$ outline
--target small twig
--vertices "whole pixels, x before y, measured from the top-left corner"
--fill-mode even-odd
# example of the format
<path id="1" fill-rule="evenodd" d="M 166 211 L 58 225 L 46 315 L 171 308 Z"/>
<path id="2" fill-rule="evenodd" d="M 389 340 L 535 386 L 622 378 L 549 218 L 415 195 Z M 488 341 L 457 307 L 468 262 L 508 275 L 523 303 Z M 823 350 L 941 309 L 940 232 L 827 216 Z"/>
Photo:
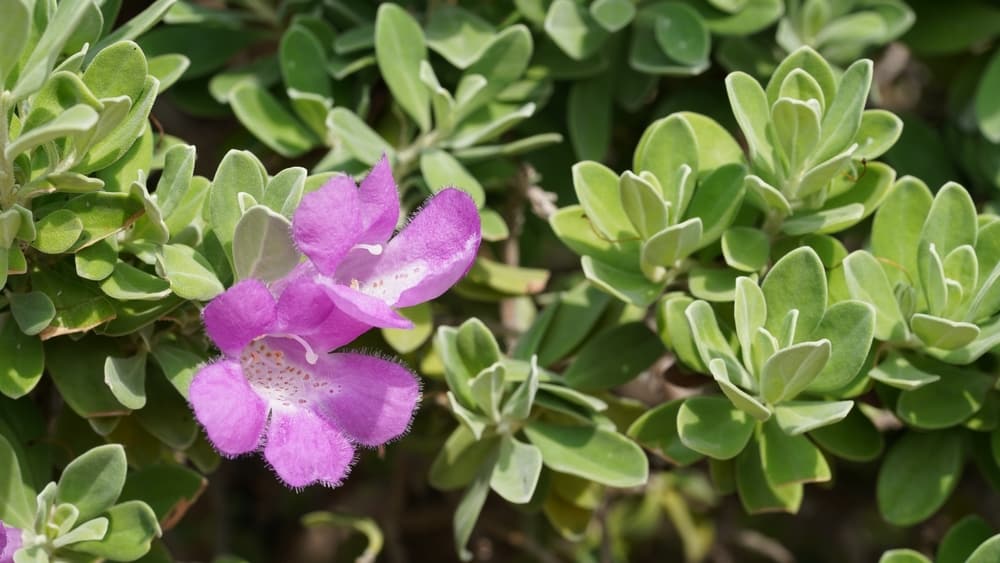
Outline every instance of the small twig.
<path id="1" fill-rule="evenodd" d="M 778 563 L 795 563 L 795 556 L 791 552 L 777 541 L 754 530 L 742 530 L 736 533 L 736 543 L 740 546 L 748 550 L 758 554 Z"/>
<path id="2" fill-rule="evenodd" d="M 550 551 L 540 545 L 530 536 L 519 531 L 508 529 L 505 527 L 489 523 L 485 526 L 489 533 L 497 537 L 509 545 L 528 553 L 542 563 L 564 563 L 561 559 L 556 556 Z"/>

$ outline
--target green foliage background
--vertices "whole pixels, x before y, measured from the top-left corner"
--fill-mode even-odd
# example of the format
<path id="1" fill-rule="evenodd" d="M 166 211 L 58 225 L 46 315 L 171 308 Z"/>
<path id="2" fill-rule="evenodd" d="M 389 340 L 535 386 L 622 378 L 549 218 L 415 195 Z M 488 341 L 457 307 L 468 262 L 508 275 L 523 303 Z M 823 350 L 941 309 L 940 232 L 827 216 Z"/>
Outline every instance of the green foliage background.
<path id="1" fill-rule="evenodd" d="M 0 279 L 0 520 L 29 530 L 39 546 L 24 561 L 454 561 L 780 561 L 1000 561 L 1000 382 L 995 350 L 1000 343 L 1000 221 L 994 210 L 1000 183 L 1000 8 L 985 0 L 541 0 L 372 2 L 368 0 L 0 0 Z M 237 279 L 283 276 L 296 252 L 285 233 L 299 199 L 339 171 L 361 176 L 384 154 L 389 155 L 406 212 L 447 185 L 467 190 L 481 211 L 484 245 L 469 275 L 442 299 L 402 311 L 417 324 L 412 331 L 372 330 L 351 346 L 395 352 L 423 378 L 423 402 L 409 435 L 382 451 L 364 452 L 346 484 L 336 489 L 284 490 L 258 459 L 220 460 L 192 417 L 185 397 L 194 371 L 214 354 L 201 331 L 200 308 Z"/>

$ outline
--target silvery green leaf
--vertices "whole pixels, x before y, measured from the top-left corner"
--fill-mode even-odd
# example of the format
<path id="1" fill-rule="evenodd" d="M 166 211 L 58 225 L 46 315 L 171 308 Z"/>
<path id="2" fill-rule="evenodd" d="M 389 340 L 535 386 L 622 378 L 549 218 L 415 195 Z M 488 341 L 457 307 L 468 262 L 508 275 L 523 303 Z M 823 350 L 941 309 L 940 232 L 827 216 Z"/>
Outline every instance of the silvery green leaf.
<path id="1" fill-rule="evenodd" d="M 291 224 L 285 217 L 261 205 L 254 205 L 240 219 L 235 229 L 233 243 L 233 257 L 234 269 L 237 279 L 257 279 L 267 282 L 274 282 L 288 274 L 298 263 L 300 255 L 291 237 Z"/>

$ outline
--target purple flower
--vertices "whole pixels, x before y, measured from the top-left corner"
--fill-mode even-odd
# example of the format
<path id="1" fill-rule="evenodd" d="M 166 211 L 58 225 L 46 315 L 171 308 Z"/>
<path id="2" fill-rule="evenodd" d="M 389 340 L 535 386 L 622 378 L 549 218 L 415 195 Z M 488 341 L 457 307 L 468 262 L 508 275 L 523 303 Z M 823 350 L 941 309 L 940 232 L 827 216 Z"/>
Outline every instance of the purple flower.
<path id="1" fill-rule="evenodd" d="M 0 520 L 0 563 L 13 563 L 13 559 L 14 553 L 22 546 L 21 530 L 7 525 Z"/>
<path id="2" fill-rule="evenodd" d="M 315 349 L 317 343 L 336 348 L 357 336 L 359 323 L 343 316 L 315 286 L 304 282 L 301 272 L 284 281 L 277 299 L 265 284 L 256 280 L 243 280 L 213 300 L 204 310 L 205 329 L 224 354 L 221 359 L 200 369 L 193 380 L 188 394 L 196 416 L 204 427 L 211 442 L 224 455 L 235 456 L 257 450 L 263 444 L 263 455 L 286 485 L 299 488 L 315 482 L 335 487 L 346 475 L 354 459 L 354 445 L 378 446 L 402 434 L 408 427 L 420 394 L 418 382 L 408 369 L 391 361 L 356 353 L 325 354 L 327 348 Z M 299 336 L 289 329 L 307 319 L 327 331 Z"/>
<path id="3" fill-rule="evenodd" d="M 470 196 L 458 189 L 445 189 L 433 196 L 398 235 L 392 236 L 399 217 L 399 202 L 397 190 L 387 159 L 383 157 L 361 184 L 360 189 L 349 176 L 335 176 L 321 189 L 304 197 L 293 218 L 292 234 L 297 246 L 309 259 L 309 264 L 300 274 L 318 272 L 312 280 L 338 308 L 350 316 L 372 326 L 394 328 L 411 328 L 410 321 L 395 311 L 395 307 L 408 307 L 436 298 L 457 282 L 471 267 L 481 240 L 480 220 L 475 204 Z"/>

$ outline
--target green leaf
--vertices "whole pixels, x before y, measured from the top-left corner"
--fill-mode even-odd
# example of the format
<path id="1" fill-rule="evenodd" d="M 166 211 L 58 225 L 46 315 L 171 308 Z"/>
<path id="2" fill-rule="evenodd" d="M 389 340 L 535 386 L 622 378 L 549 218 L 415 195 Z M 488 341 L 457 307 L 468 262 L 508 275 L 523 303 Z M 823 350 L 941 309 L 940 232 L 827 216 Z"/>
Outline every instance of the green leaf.
<path id="1" fill-rule="evenodd" d="M 6 146 L 4 153 L 7 160 L 11 161 L 17 156 L 34 148 L 54 140 L 91 130 L 97 122 L 98 114 L 90 106 L 78 104 L 51 118 L 48 122 L 26 131 L 22 131 L 20 135 Z"/>
<path id="2" fill-rule="evenodd" d="M 125 95 L 134 103 L 141 97 L 144 89 L 145 79 L 148 72 L 148 63 L 140 47 L 132 41 L 121 41 L 110 45 L 99 52 L 88 65 L 82 77 L 83 81 L 97 98 L 108 98 Z"/>
<path id="3" fill-rule="evenodd" d="M 585 161 L 573 166 L 573 182 L 577 194 L 589 220 L 605 237 L 613 241 L 634 237 L 636 234 L 622 206 L 618 186 L 618 177 L 614 172 L 597 162 Z"/>
<path id="4" fill-rule="evenodd" d="M 905 341 L 909 334 L 908 325 L 903 316 L 885 271 L 874 256 L 863 250 L 857 250 L 846 257 L 843 262 L 844 276 L 848 290 L 853 298 L 858 299 L 873 306 L 875 310 L 875 325 L 874 336 L 880 340 L 900 342 Z"/>
<path id="5" fill-rule="evenodd" d="M 587 8 L 571 0 L 555 0 L 549 7 L 544 24 L 545 32 L 562 51 L 575 60 L 584 60 L 596 53 L 604 43 L 608 36 L 608 32 L 595 20 Z"/>
<path id="6" fill-rule="evenodd" d="M 507 398 L 502 410 L 502 415 L 506 417 L 510 417 L 516 420 L 523 420 L 529 418 L 539 387 L 539 369 L 537 365 L 537 357 L 534 356 L 530 364 L 528 376 L 515 389 Z"/>
<path id="7" fill-rule="evenodd" d="M 69 503 L 75 505 L 79 511 L 79 520 L 84 521 L 100 515 L 110 508 L 118 498 L 125 483 L 127 466 L 125 452 L 122 446 L 117 444 L 110 444 L 91 449 L 71 462 L 63 472 L 58 484 L 56 501 L 60 503 Z"/>
<path id="8" fill-rule="evenodd" d="M 808 389 L 814 392 L 827 392 L 839 389 L 853 380 L 864 364 L 873 340 L 875 321 L 875 313 L 870 305 L 857 301 L 844 301 L 835 304 L 826 310 L 820 324 L 810 338 L 830 340 L 831 350 L 829 361 L 813 382 L 809 384 Z"/>
<path id="9" fill-rule="evenodd" d="M 430 129 L 430 100 L 429 93 L 420 80 L 420 63 L 427 59 L 427 50 L 423 33 L 418 23 L 402 8 L 393 4 L 384 4 L 379 7 L 375 22 L 375 53 L 380 72 L 396 101 L 417 123 L 422 130 L 426 131 Z"/>
<path id="10" fill-rule="evenodd" d="M 626 487 L 642 485 L 648 480 L 648 467 L 645 455 L 639 447 L 620 434 L 601 428 L 586 426 L 566 426 L 537 421 L 531 421 L 523 429 L 529 439 L 541 452 L 545 465 L 556 471 L 578 476 L 602 484 L 618 487 Z"/>
<path id="11" fill-rule="evenodd" d="M 698 66 L 706 64 L 711 46 L 711 37 L 702 19 L 695 10 L 681 3 L 673 3 L 661 6 L 653 25 L 654 34 L 658 45 L 668 57 L 686 66 Z"/>
<path id="12" fill-rule="evenodd" d="M 489 491 L 493 467 L 495 463 L 495 458 L 483 464 L 457 506 L 453 518 L 454 540 L 461 561 L 471 561 L 474 555 L 465 548 L 469 540 L 476 522 L 482 509 Z"/>
<path id="13" fill-rule="evenodd" d="M 157 257 L 158 262 L 162 268 L 173 292 L 184 299 L 208 301 L 225 290 L 208 261 L 192 248 L 187 246 L 176 244 L 163 245 L 161 253 Z"/>
<path id="14" fill-rule="evenodd" d="M 98 53 L 107 46 L 122 40 L 130 40 L 135 39 L 151 28 L 160 21 L 169 9 L 174 5 L 177 0 L 156 0 L 141 12 L 96 43 L 88 53 L 88 57 Z"/>
<path id="15" fill-rule="evenodd" d="M 681 216 L 690 216 L 685 213 L 692 196 L 695 179 L 699 171 L 700 155 L 694 128 L 684 114 L 674 114 L 655 122 L 646 129 L 634 154 L 633 166 L 636 171 L 652 173 L 658 182 L 662 195 L 662 199 L 670 203 L 675 223 Z M 686 177 L 683 173 L 685 164 L 690 171 Z"/>
<path id="16" fill-rule="evenodd" d="M 772 104 L 778 100 L 780 91 L 788 76 L 798 70 L 805 71 L 817 84 L 821 90 L 826 107 L 834 100 L 837 90 L 837 82 L 833 70 L 823 57 L 812 48 L 808 46 L 803 46 L 791 53 L 780 63 L 771 76 L 766 89 L 768 105 Z"/>
<path id="17" fill-rule="evenodd" d="M 666 268 L 673 268 L 677 262 L 688 256 L 695 251 L 703 237 L 702 221 L 698 216 L 666 228 L 652 236 L 642 245 L 642 260 L 644 264 Z"/>
<path id="18" fill-rule="evenodd" d="M 298 264 L 300 255 L 291 237 L 291 224 L 286 218 L 264 206 L 256 205 L 247 210 L 236 225 L 233 242 L 233 258 L 234 268 L 237 279 L 257 279 L 267 282 L 274 282 L 284 277 Z"/>
<path id="19" fill-rule="evenodd" d="M 457 68 L 465 69 L 478 60 L 494 37 L 494 29 L 492 25 L 474 13 L 457 6 L 443 5 L 431 11 L 425 30 L 428 46 Z"/>
<path id="20" fill-rule="evenodd" d="M 593 18 L 607 31 L 613 33 L 622 29 L 630 23 L 634 17 L 636 12 L 635 5 L 629 0 L 595 0 L 590 6 L 590 12 Z"/>
<path id="21" fill-rule="evenodd" d="M 0 393 L 14 399 L 19 398 L 29 393 L 37 384 L 42 376 L 45 365 L 45 358 L 41 342 L 37 337 L 26 334 L 19 329 L 15 314 L 13 320 L 11 314 L 3 313 L 0 317 Z"/>
<path id="22" fill-rule="evenodd" d="M 754 359 L 752 343 L 757 331 L 764 326 L 767 315 L 767 310 L 764 296 L 758 285 L 751 278 L 741 277 L 736 279 L 736 285 L 734 297 L 734 317 L 735 327 L 740 346 L 744 366 L 748 366 L 755 372 L 757 371 Z"/>
<path id="23" fill-rule="evenodd" d="M 164 54 L 148 59 L 149 70 L 149 74 L 156 78 L 160 83 L 159 92 L 165 91 L 171 86 L 176 83 L 190 66 L 190 59 L 183 55 L 177 54 Z"/>
<path id="24" fill-rule="evenodd" d="M 241 215 L 238 199 L 238 193 L 247 193 L 259 202 L 264 189 L 266 177 L 263 167 L 255 156 L 246 151 L 229 151 L 221 161 L 216 171 L 207 202 L 207 217 L 213 231 L 230 259 L 232 255 L 232 245 L 235 229 Z"/>
<path id="25" fill-rule="evenodd" d="M 859 129 L 854 140 L 859 146 L 858 150 L 854 153 L 854 158 L 861 158 L 873 160 L 881 156 L 891 148 L 899 138 L 903 129 L 903 121 L 890 111 L 874 109 L 876 110 L 867 110 L 863 112 Z"/>
<path id="26" fill-rule="evenodd" d="M 685 446 L 695 451 L 715 459 L 731 459 L 744 450 L 754 430 L 756 422 L 744 412 L 734 408 L 726 398 L 715 396 L 698 396 L 686 399 L 678 411 L 676 423 L 678 435 Z"/>
<path id="27" fill-rule="evenodd" d="M 646 307 L 652 303 L 659 297 L 665 286 L 665 282 L 652 282 L 638 272 L 624 270 L 595 260 L 588 256 L 584 256 L 581 260 L 581 266 L 588 280 L 596 286 L 623 301 L 642 307 Z"/>
<path id="28" fill-rule="evenodd" d="M 502 397 L 505 372 L 502 364 L 496 364 L 479 372 L 470 382 L 470 389 L 473 398 L 480 411 L 495 423 L 500 422 L 500 402 Z M 459 337 L 461 339 L 461 330 Z"/>
<path id="29" fill-rule="evenodd" d="M 810 433 L 810 437 L 825 450 L 836 456 L 850 461 L 863 462 L 874 460 L 881 454 L 884 444 L 883 436 L 861 409 L 856 408 L 848 411 L 846 417 L 839 422 L 814 429 Z M 821 403 L 808 406 L 808 415 L 815 413 L 835 411 L 831 405 L 838 405 L 839 403 Z M 798 405 L 786 404 L 778 408 L 776 415 L 779 425 L 783 424 L 781 410 L 795 409 Z M 795 412 L 796 418 L 804 413 Z M 786 424 L 789 419 L 786 414 Z"/>
<path id="30" fill-rule="evenodd" d="M 533 496 L 541 472 L 543 459 L 539 448 L 533 445 L 523 443 L 510 436 L 504 436 L 500 444 L 498 457 L 490 478 L 490 487 L 507 501 L 517 504 L 527 503 Z"/>
<path id="31" fill-rule="evenodd" d="M 627 382 L 652 365 L 664 352 L 661 342 L 643 323 L 635 322 L 621 325 L 600 333 L 586 342 L 573 362 L 563 374 L 567 384 L 574 388 L 588 390 L 605 389 L 617 386 Z M 622 350 L 628 350 L 627 354 L 621 355 Z"/>
<path id="32" fill-rule="evenodd" d="M 931 563 L 931 560 L 919 552 L 911 549 L 893 549 L 883 553 L 879 559 L 878 563 Z"/>
<path id="33" fill-rule="evenodd" d="M 643 239 L 648 239 L 656 233 L 665 229 L 670 225 L 669 216 L 669 206 L 664 201 L 657 188 L 647 181 L 628 170 L 621 175 L 619 182 L 619 195 L 622 207 L 633 226 Z"/>
<path id="34" fill-rule="evenodd" d="M 609 296 L 588 283 L 582 283 L 560 294 L 558 302 L 551 305 L 555 312 L 547 326 L 536 351 L 539 365 L 548 366 L 561 360 L 578 348 L 592 331 L 607 310 L 611 300 Z"/>
<path id="35" fill-rule="evenodd" d="M 384 155 L 388 155 L 390 159 L 394 158 L 396 152 L 385 140 L 354 113 L 348 109 L 341 107 L 336 107 L 329 113 L 328 122 L 331 133 L 337 141 L 341 143 L 353 157 L 367 165 L 372 166 Z"/>
<path id="36" fill-rule="evenodd" d="M 315 71 L 326 67 L 327 61 L 326 53 L 319 37 L 302 23 L 293 23 L 281 37 L 278 53 L 283 82 L 286 88 L 315 94 L 331 100 L 333 96 L 329 78 L 325 73 Z"/>
<path id="37" fill-rule="evenodd" d="M 995 535 L 979 546 L 969 557 L 966 563 L 988 563 L 997 559 L 1000 555 L 1000 535 Z"/>
<path id="38" fill-rule="evenodd" d="M 774 171 L 773 149 L 768 139 L 767 128 L 770 116 L 768 97 L 757 81 L 749 75 L 741 72 L 735 72 L 728 75 L 725 80 L 727 92 L 733 112 L 740 127 L 746 138 L 749 147 L 751 162 L 760 163 L 769 171 Z"/>
<path id="39" fill-rule="evenodd" d="M 791 173 L 801 170 L 810 158 L 820 139 L 820 113 L 821 109 L 816 101 L 806 102 L 788 98 L 781 98 L 771 107 L 771 124 L 774 134 L 773 138 L 784 157 L 787 169 Z"/>
<path id="40" fill-rule="evenodd" d="M 36 92 L 43 84 L 50 74 L 63 48 L 87 10 L 93 6 L 90 0 L 69 0 L 59 3 L 30 54 L 21 66 L 23 70 L 12 89 L 13 101 L 18 101 Z"/>
<path id="41" fill-rule="evenodd" d="M 914 333 L 925 344 L 929 347 L 947 350 L 953 350 L 964 347 L 974 341 L 980 334 L 980 328 L 972 323 L 952 321 L 939 317 L 917 313 L 911 317 L 910 325 Z"/>
<path id="42" fill-rule="evenodd" d="M 143 300 L 154 301 L 159 300 L 169 295 L 171 290 L 169 283 L 161 278 L 146 272 L 127 263 L 119 261 L 115 266 L 111 275 L 101 282 L 100 287 L 103 292 L 110 297 L 120 300 Z"/>
<path id="43" fill-rule="evenodd" d="M 850 413 L 854 403 L 850 401 L 822 402 L 801 401 L 790 401 L 775 407 L 775 418 L 778 425 L 786 435 L 794 436 L 813 431 L 840 422 Z"/>
<path id="44" fill-rule="evenodd" d="M 162 533 L 154 512 L 145 502 L 134 500 L 121 503 L 110 508 L 105 514 L 110 522 L 108 533 L 103 540 L 94 542 L 83 542 L 74 544 L 73 550 L 115 560 L 134 560 L 148 553 L 153 537 L 159 537 Z"/>
<path id="45" fill-rule="evenodd" d="M 755 388 L 752 379 L 737 359 L 728 341 L 723 335 L 719 327 L 713 309 L 707 302 L 699 300 L 691 303 L 684 312 L 703 363 L 708 366 L 714 358 L 725 361 L 728 372 L 728 379 L 738 386 L 745 388 Z"/>
<path id="46" fill-rule="evenodd" d="M 457 118 L 461 119 L 487 103 L 494 101 L 502 90 L 522 77 L 530 61 L 533 50 L 533 42 L 531 33 L 527 27 L 522 24 L 515 24 L 497 33 L 478 59 L 468 68 L 456 93 L 459 114 Z M 463 92 L 462 85 L 474 75 L 482 79 L 481 85 L 471 96 Z"/>
<path id="47" fill-rule="evenodd" d="M 42 252 L 48 254 L 59 254 L 65 252 L 74 246 L 83 231 L 83 224 L 79 217 L 67 209 L 60 209 L 45 216 L 35 225 L 36 236 L 31 245 Z"/>
<path id="48" fill-rule="evenodd" d="M 205 361 L 202 356 L 191 351 L 174 342 L 159 340 L 152 347 L 151 352 L 164 375 L 184 398 L 188 399 L 188 389 L 198 368 Z"/>
<path id="49" fill-rule="evenodd" d="M 276 152 L 287 158 L 294 158 L 302 155 L 317 145 L 317 138 L 273 96 L 267 90 L 248 84 L 237 87 L 232 93 L 229 99 L 233 111 L 242 124 L 246 126 L 254 136 Z"/>
<path id="50" fill-rule="evenodd" d="M 735 218 L 742 204 L 746 188 L 744 181 L 745 169 L 741 164 L 733 163 L 718 166 L 701 180 L 685 213 L 685 217 L 700 217 L 704 227 L 699 248 L 705 247 L 719 239 Z"/>
<path id="51" fill-rule="evenodd" d="M 946 256 L 953 250 L 962 245 L 976 246 L 977 234 L 976 207 L 971 197 L 965 189 L 953 182 L 949 182 L 940 189 L 934 199 L 924 223 L 920 238 L 934 245 L 939 256 Z"/>
<path id="52" fill-rule="evenodd" d="M 576 82 L 571 86 L 567 102 L 567 125 L 571 143 L 579 160 L 603 160 L 611 142 L 612 114 L 612 82 L 601 74 L 593 78 Z"/>
<path id="53" fill-rule="evenodd" d="M 110 388 L 116 399 L 128 408 L 135 410 L 144 407 L 146 403 L 145 381 L 146 377 L 146 353 L 139 353 L 131 357 L 106 357 L 104 365 L 104 382 Z"/>
<path id="54" fill-rule="evenodd" d="M 745 510 L 751 514 L 770 512 L 779 512 L 796 513 L 800 507 L 803 495 L 803 486 L 800 482 L 779 486 L 772 485 L 768 479 L 764 469 L 760 450 L 756 442 L 752 441 L 736 460 L 736 479 L 739 496 Z"/>
<path id="55" fill-rule="evenodd" d="M 688 296 L 668 295 L 661 300 L 656 311 L 657 328 L 661 339 L 667 347 L 681 362 L 698 372 L 707 372 L 707 368 L 702 361 L 696 346 L 693 334 L 684 312 L 687 307 L 693 300 Z"/>
<path id="56" fill-rule="evenodd" d="M 775 419 L 762 424 L 757 434 L 765 476 L 771 485 L 777 487 L 797 483 L 824 482 L 831 480 L 831 471 L 822 453 L 805 436 L 799 435 L 792 436 L 785 433 Z"/>
<path id="57" fill-rule="evenodd" d="M 447 491 L 454 490 L 467 486 L 475 477 L 478 471 L 492 456 L 496 455 L 500 440 L 499 436 L 492 436 L 479 440 L 464 426 L 460 425 L 453 431 L 437 454 L 430 468 L 429 481 L 432 486 L 438 489 Z"/>
<path id="58" fill-rule="evenodd" d="M 917 246 L 923 229 L 924 219 L 928 216 L 933 200 L 931 193 L 925 184 L 918 179 L 908 176 L 896 182 L 889 195 L 876 213 L 872 226 L 872 251 L 875 256 L 891 261 L 895 266 L 886 270 L 891 283 L 918 279 Z"/>
<path id="59" fill-rule="evenodd" d="M 800 341 L 808 338 L 820 323 L 825 311 L 827 300 L 827 282 L 824 268 L 817 254 L 808 246 L 791 251 L 775 263 L 761 285 L 767 305 L 768 316 L 765 326 L 772 334 L 781 334 L 782 324 L 790 311 L 794 309 L 799 312 L 794 341 Z"/>
<path id="60" fill-rule="evenodd" d="M 27 335 L 36 335 L 46 328 L 55 316 L 56 311 L 51 299 L 43 293 L 38 291 L 32 291 L 27 293 L 11 293 L 8 297 L 11 313 L 21 332 Z"/>
<path id="61" fill-rule="evenodd" d="M 903 356 L 896 352 L 892 352 L 868 373 L 871 378 L 896 388 L 904 390 L 914 390 L 939 380 L 940 376 L 927 373 L 914 366 Z"/>
<path id="62" fill-rule="evenodd" d="M 892 446 L 880 467 L 876 489 L 877 500 L 880 513 L 885 520 L 894 525 L 907 526 L 921 522 L 938 510 L 948 498 L 956 485 L 960 476 L 964 459 L 961 440 L 952 432 L 944 431 L 921 433 L 912 431 L 907 433 Z"/>
<path id="63" fill-rule="evenodd" d="M 726 397 L 739 409 L 759 421 L 766 421 L 771 417 L 772 411 L 758 400 L 732 382 L 729 369 L 725 361 L 721 359 L 713 359 L 709 364 L 709 370 Z M 739 367 L 733 365 L 734 369 Z"/>
<path id="64" fill-rule="evenodd" d="M 969 557 L 977 548 L 981 544 L 990 538 L 993 533 L 992 527 L 978 515 L 969 514 L 950 527 L 939 544 L 935 557 L 936 563 L 965 563 L 969 561 Z"/>
<path id="65" fill-rule="evenodd" d="M 0 4 L 0 10 L 5 16 L 0 24 L 0 85 L 5 84 L 7 78 L 16 65 L 22 54 L 22 50 L 26 44 L 31 30 L 30 11 L 29 5 L 23 0 L 2 0 Z"/>
<path id="66" fill-rule="evenodd" d="M 994 143 L 1000 142 L 1000 97 L 1000 55 L 994 54 L 991 58 L 979 81 L 974 100 L 975 115 L 978 127 L 985 137 Z"/>
<path id="67" fill-rule="evenodd" d="M 685 400 L 677 399 L 656 406 L 648 410 L 635 420 L 628 429 L 627 435 L 644 447 L 674 463 L 680 466 L 689 465 L 701 459 L 703 455 L 683 444 L 677 429 L 677 414 Z"/>
<path id="68" fill-rule="evenodd" d="M 803 342 L 780 350 L 768 359 L 763 366 L 760 377 L 761 395 L 769 404 L 775 404 L 795 397 L 808 386 L 822 371 L 830 358 L 832 345 L 829 340 L 823 339 L 815 342 Z"/>
<path id="69" fill-rule="evenodd" d="M 432 310 L 429 303 L 424 303 L 415 306 L 396 310 L 402 315 L 414 323 L 414 327 L 410 329 L 381 329 L 382 335 L 390 346 L 400 354 L 409 354 L 420 348 L 432 334 L 434 329 Z"/>
<path id="70" fill-rule="evenodd" d="M 0 435 L 0 464 L 6 469 L 0 475 L 0 517 L 9 525 L 24 528 L 30 528 L 36 511 L 34 493 L 22 476 L 20 465 L 13 448 L 10 443 L 4 435 Z"/>
<path id="71" fill-rule="evenodd" d="M 761 270 L 768 264 L 770 256 L 770 240 L 766 233 L 755 228 L 743 227 L 731 227 L 723 233 L 721 241 L 723 256 L 730 267 L 746 272 L 757 272 Z"/>
<path id="72" fill-rule="evenodd" d="M 600 233 L 580 205 L 572 205 L 560 209 L 549 217 L 549 223 L 555 233 L 566 246 L 579 255 L 591 257 L 595 260 L 621 270 L 634 270 L 638 276 L 639 260 L 639 240 L 630 240 L 615 243 Z"/>
<path id="73" fill-rule="evenodd" d="M 940 380 L 929 383 L 916 389 L 902 391 L 896 404 L 896 412 L 903 421 L 916 428 L 935 429 L 948 428 L 956 425 L 967 419 L 980 409 L 994 381 L 994 377 L 972 371 L 946 374 Z"/>
<path id="74" fill-rule="evenodd" d="M 865 104 L 870 90 L 873 70 L 872 60 L 862 59 L 850 65 L 839 80 L 836 96 L 829 102 L 822 123 L 822 140 L 815 152 L 812 161 L 816 163 L 824 161 L 843 151 L 854 139 L 860 127 Z"/>
<path id="75" fill-rule="evenodd" d="M 436 193 L 446 188 L 455 187 L 469 194 L 476 204 L 477 208 L 482 208 L 485 201 L 485 192 L 478 180 L 457 160 L 450 154 L 442 150 L 423 151 L 420 158 L 420 170 L 426 182 L 432 193 Z"/>
<path id="76" fill-rule="evenodd" d="M 814 212 L 796 214 L 782 224 L 782 232 L 790 235 L 823 234 L 838 232 L 858 223 L 865 216 L 865 208 L 863 204 L 854 203 L 843 206 Z"/>

